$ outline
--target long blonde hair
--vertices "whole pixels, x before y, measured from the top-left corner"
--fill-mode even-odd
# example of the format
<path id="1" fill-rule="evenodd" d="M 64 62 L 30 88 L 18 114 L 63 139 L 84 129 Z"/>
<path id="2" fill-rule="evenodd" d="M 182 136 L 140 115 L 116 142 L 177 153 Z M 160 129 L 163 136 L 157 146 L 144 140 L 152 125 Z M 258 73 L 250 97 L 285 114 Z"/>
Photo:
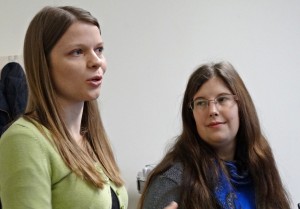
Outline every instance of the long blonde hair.
<path id="1" fill-rule="evenodd" d="M 99 23 L 89 12 L 79 8 L 67 6 L 68 7 L 48 7 L 42 9 L 32 20 L 27 31 L 24 43 L 24 63 L 29 89 L 29 95 L 27 107 L 23 117 L 35 124 L 39 130 L 43 133 L 43 126 L 47 128 L 51 134 L 51 141 L 56 147 L 62 158 L 68 167 L 79 176 L 97 187 L 102 188 L 105 180 L 99 174 L 95 166 L 95 159 L 100 162 L 106 175 L 118 186 L 123 185 L 123 181 L 120 176 L 120 172 L 113 154 L 109 141 L 102 123 L 98 106 L 97 101 L 86 101 L 84 104 L 83 117 L 81 123 L 81 130 L 87 140 L 90 155 L 87 155 L 74 141 L 67 129 L 59 113 L 59 107 L 56 98 L 56 93 L 54 89 L 49 70 L 49 63 L 50 65 L 49 55 L 54 46 L 66 31 L 74 22 L 79 21 L 95 25 L 99 28 L 99 33 L 101 34 Z"/>

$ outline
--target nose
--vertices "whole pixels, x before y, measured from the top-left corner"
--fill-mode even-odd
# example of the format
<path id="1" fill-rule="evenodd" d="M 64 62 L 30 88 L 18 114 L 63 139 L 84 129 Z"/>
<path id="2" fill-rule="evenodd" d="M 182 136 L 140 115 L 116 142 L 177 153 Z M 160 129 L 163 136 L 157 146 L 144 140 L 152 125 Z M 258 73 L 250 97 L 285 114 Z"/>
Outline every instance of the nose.
<path id="1" fill-rule="evenodd" d="M 88 68 L 97 70 L 98 69 L 102 66 L 105 61 L 105 59 L 103 55 L 100 55 L 100 56 L 94 52 L 92 52 L 88 57 L 87 63 L 88 67 Z M 105 69 L 103 69 L 103 74 L 105 71 Z"/>
<path id="2" fill-rule="evenodd" d="M 217 102 L 213 100 L 211 100 L 210 102 L 209 100 L 208 106 L 209 116 L 211 117 L 215 117 L 219 115 L 219 111 L 217 106 Z"/>

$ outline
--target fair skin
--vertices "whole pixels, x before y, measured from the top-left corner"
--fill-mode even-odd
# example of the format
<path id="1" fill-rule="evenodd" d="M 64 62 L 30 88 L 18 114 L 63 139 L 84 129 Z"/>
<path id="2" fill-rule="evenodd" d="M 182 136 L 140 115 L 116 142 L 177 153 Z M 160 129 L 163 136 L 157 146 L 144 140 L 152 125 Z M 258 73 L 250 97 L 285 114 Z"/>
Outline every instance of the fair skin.
<path id="1" fill-rule="evenodd" d="M 239 127 L 239 121 L 238 106 L 236 102 L 234 102 L 234 105 L 228 108 L 222 108 L 212 102 L 210 102 L 208 107 L 204 111 L 200 112 L 193 111 L 194 118 L 196 123 L 198 133 L 201 138 L 202 139 L 214 148 L 220 159 L 227 160 L 233 160 L 235 151 L 236 141 L 236 137 Z M 221 79 L 217 77 L 213 77 L 201 86 L 201 87 L 195 94 L 193 99 L 198 98 L 203 98 L 211 100 L 215 99 L 218 96 L 224 94 L 232 94 L 232 93 Z"/>
<path id="2" fill-rule="evenodd" d="M 103 52 L 103 42 L 98 27 L 94 25 L 78 21 L 73 23 L 59 40 L 53 48 L 50 54 L 50 59 L 51 63 L 50 68 L 51 75 L 58 102 L 61 108 L 60 113 L 70 133 L 79 144 L 81 143 L 82 139 L 80 132 L 81 122 L 84 104 L 85 101 L 89 101 L 97 99 L 100 93 L 100 88 L 104 74 L 106 70 L 106 61 Z"/>
<path id="3" fill-rule="evenodd" d="M 102 53 L 103 47 L 103 42 L 99 30 L 96 26 L 80 22 L 74 22 L 53 48 L 50 54 L 51 66 L 51 74 L 57 95 L 57 99 L 62 109 L 61 113 L 69 131 L 75 139 L 80 145 L 82 138 L 80 131 L 80 125 L 83 111 L 84 101 L 97 99 L 100 93 L 100 88 L 102 81 L 102 77 L 106 70 L 106 61 Z M 173 202 L 164 209 L 177 209 L 177 203 Z"/>
<path id="4" fill-rule="evenodd" d="M 172 202 L 166 207 L 163 209 L 177 209 L 178 208 L 178 204 L 177 203 L 173 201 L 174 202 Z"/>
<path id="5" fill-rule="evenodd" d="M 239 121 L 238 106 L 236 102 L 228 108 L 221 108 L 212 102 L 210 102 L 208 107 L 204 111 L 200 112 L 193 111 L 194 118 L 196 123 L 198 133 L 201 138 L 214 148 L 219 157 L 224 160 L 233 160 L 234 156 L 235 149 L 236 143 L 236 135 L 238 131 L 239 127 Z M 221 95 L 233 94 L 232 93 L 221 79 L 217 77 L 213 77 L 201 86 L 192 99 L 200 98 L 212 100 Z M 175 202 L 173 202 L 163 209 L 177 209 L 179 205 Z"/>

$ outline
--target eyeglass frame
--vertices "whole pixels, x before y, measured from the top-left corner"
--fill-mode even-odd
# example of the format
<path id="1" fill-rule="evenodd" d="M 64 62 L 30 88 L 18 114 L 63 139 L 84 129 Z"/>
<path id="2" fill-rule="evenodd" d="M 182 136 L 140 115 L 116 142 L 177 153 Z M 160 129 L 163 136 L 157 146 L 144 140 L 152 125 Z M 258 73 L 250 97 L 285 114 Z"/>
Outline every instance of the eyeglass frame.
<path id="1" fill-rule="evenodd" d="M 190 102 L 189 103 L 189 109 L 193 111 L 194 111 L 194 102 L 200 99 L 207 102 L 207 103 L 203 110 L 205 110 L 208 106 L 209 108 L 210 102 L 212 102 L 216 105 L 217 105 L 220 103 L 216 100 L 219 98 L 223 96 L 232 96 L 232 97 L 234 101 L 238 101 L 238 99 L 237 95 L 233 94 L 222 94 L 218 96 L 213 99 L 209 100 L 210 99 L 201 98 L 197 98 L 193 100 Z"/>

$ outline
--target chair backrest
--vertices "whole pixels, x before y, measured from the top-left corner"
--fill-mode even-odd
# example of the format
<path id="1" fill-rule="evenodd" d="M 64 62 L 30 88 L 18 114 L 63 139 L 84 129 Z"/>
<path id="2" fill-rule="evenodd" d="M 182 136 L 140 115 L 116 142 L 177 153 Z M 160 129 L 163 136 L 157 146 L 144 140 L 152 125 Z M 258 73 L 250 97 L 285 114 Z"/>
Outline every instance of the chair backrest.
<path id="1" fill-rule="evenodd" d="M 28 92 L 25 72 L 20 64 L 15 62 L 10 62 L 5 65 L 1 71 L 0 88 L 0 136 L 8 127 L 14 120 L 24 113 L 26 107 Z"/>

